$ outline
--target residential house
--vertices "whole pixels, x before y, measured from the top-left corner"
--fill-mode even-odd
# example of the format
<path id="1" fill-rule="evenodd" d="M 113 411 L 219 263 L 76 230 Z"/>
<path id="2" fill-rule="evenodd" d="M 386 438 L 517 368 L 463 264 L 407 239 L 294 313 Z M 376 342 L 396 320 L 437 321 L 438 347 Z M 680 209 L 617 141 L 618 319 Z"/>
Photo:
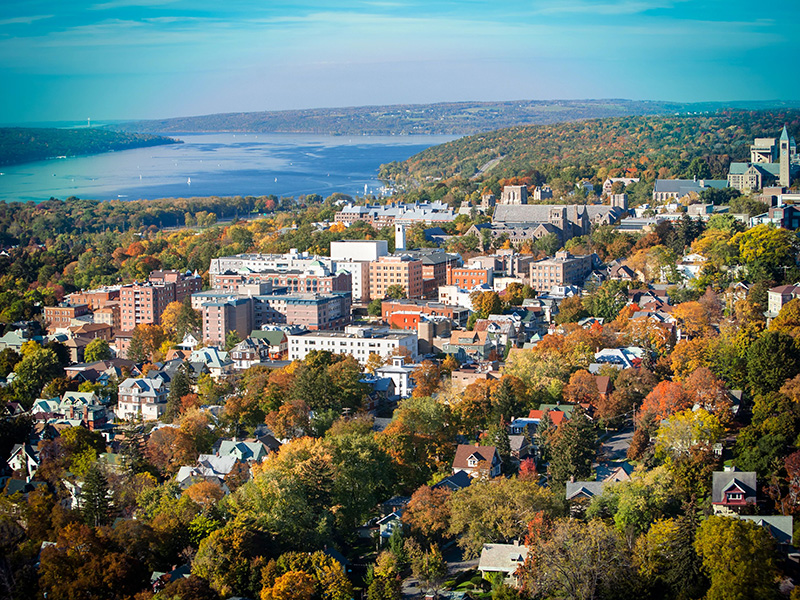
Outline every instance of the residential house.
<path id="1" fill-rule="evenodd" d="M 119 385 L 118 394 L 118 404 L 116 410 L 116 416 L 121 420 L 134 419 L 157 420 L 165 413 L 168 391 L 162 380 L 157 378 L 128 378 Z"/>
<path id="2" fill-rule="evenodd" d="M 453 473 L 455 474 L 462 471 L 475 478 L 492 478 L 500 475 L 502 466 L 500 457 L 495 446 L 483 446 L 460 444 L 457 448 L 453 464 Z"/>
<path id="3" fill-rule="evenodd" d="M 391 365 L 385 365 L 375 370 L 375 375 L 379 378 L 383 378 L 390 379 L 393 383 L 395 394 L 401 398 L 406 398 L 410 397 L 415 385 L 413 378 L 413 373 L 420 365 L 406 365 L 402 356 L 392 357 Z"/>
<path id="4" fill-rule="evenodd" d="M 28 443 L 22 444 L 15 444 L 7 461 L 7 463 L 12 472 L 24 474 L 26 482 L 30 482 L 38 468 L 39 464 L 39 459 L 38 452 Z"/>
<path id="5" fill-rule="evenodd" d="M 472 483 L 473 479 L 466 471 L 460 471 L 456 473 L 444 478 L 433 486 L 432 489 L 449 489 L 450 491 L 454 492 L 469 486 Z"/>
<path id="6" fill-rule="evenodd" d="M 712 482 L 712 506 L 715 514 L 726 515 L 735 514 L 750 505 L 754 505 L 756 501 L 757 476 L 755 472 L 744 472 L 736 470 L 714 472 Z"/>
<path id="7" fill-rule="evenodd" d="M 245 462 L 260 462 L 267 458 L 270 451 L 265 444 L 258 440 L 244 440 L 240 441 L 232 440 L 222 440 L 216 454 L 219 456 L 234 456 L 237 460 Z"/>
<path id="8" fill-rule="evenodd" d="M 271 329 L 267 330 L 254 330 L 249 336 L 254 339 L 259 339 L 268 345 L 268 358 L 271 360 L 280 360 L 285 359 L 288 351 L 288 343 L 287 332 L 282 329 Z"/>
<path id="9" fill-rule="evenodd" d="M 234 455 L 221 456 L 209 454 L 200 454 L 195 465 L 180 467 L 176 476 L 176 482 L 180 485 L 182 489 L 186 489 L 195 483 L 202 481 L 214 483 L 220 486 L 226 494 L 230 492 L 225 482 L 225 478 L 234 468 L 240 460 Z"/>
<path id="10" fill-rule="evenodd" d="M 480 556 L 478 568 L 483 577 L 489 579 L 493 574 L 503 573 L 505 583 L 516 588 L 520 588 L 520 577 L 517 572 L 523 566 L 528 555 L 528 548 L 524 545 L 520 545 L 517 540 L 510 544 L 484 544 Z"/>
<path id="11" fill-rule="evenodd" d="M 490 356 L 492 352 L 498 350 L 497 341 L 491 338 L 488 331 L 459 331 L 452 331 L 449 343 L 444 344 L 443 349 L 444 353 L 455 355 L 460 362 L 466 362 L 467 359 L 478 360 L 487 360 Z"/>
<path id="12" fill-rule="evenodd" d="M 742 515 L 736 514 L 732 516 L 738 519 L 751 522 L 765 529 L 776 541 L 780 546 L 787 547 L 792 545 L 793 539 L 793 516 L 771 515 L 772 516 L 754 515 Z"/>
<path id="13" fill-rule="evenodd" d="M 216 381 L 223 379 L 233 371 L 234 367 L 234 363 L 230 358 L 228 352 L 222 351 L 215 347 L 205 347 L 193 351 L 188 361 L 193 364 L 199 363 L 203 365 L 207 368 L 210 375 Z"/>

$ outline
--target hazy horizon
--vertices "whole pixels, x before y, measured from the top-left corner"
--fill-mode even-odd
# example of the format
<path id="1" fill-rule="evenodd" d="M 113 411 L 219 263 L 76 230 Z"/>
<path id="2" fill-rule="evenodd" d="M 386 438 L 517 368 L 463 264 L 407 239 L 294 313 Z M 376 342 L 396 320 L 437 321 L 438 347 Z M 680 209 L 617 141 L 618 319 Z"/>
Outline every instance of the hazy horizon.
<path id="1" fill-rule="evenodd" d="M 344 0 L 335 6 L 318 0 L 264 4 L 243 0 L 222 4 L 199 0 L 78 0 L 68 3 L 45 0 L 22 0 L 6 7 L 0 22 L 0 84 L 9 92 L 0 98 L 0 120 L 6 123 L 156 119 L 220 113 L 445 102 L 624 98 L 679 102 L 755 101 L 800 99 L 800 82 L 793 78 L 791 24 L 800 21 L 800 6 L 774 1 L 760 4 L 756 21 L 750 2 L 711 0 L 571 0 L 559 3 L 517 0 L 491 3 L 483 1 Z"/>

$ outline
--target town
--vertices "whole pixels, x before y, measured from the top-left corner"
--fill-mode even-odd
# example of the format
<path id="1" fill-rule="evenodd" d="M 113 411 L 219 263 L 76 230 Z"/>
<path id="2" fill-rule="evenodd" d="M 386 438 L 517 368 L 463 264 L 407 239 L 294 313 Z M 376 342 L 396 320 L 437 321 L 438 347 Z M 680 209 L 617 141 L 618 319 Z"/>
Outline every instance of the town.
<path id="1" fill-rule="evenodd" d="M 79 206 L 80 200 L 43 202 L 0 237 L 0 318 L 4 326 L 0 340 L 0 490 L 0 596 L 11 598 L 260 598 L 266 600 L 397 600 L 410 597 L 509 600 L 529 598 L 800 598 L 800 559 L 792 517 L 800 512 L 800 189 L 800 158 L 789 130 L 777 124 L 775 137 L 753 139 L 747 162 L 729 162 L 726 179 L 712 179 L 706 162 L 690 163 L 691 178 L 644 178 L 628 171 L 549 184 L 511 180 L 470 180 L 461 200 L 441 181 L 437 198 L 416 199 L 399 191 L 380 197 L 252 201 L 264 216 L 215 226 L 212 213 L 186 213 L 185 226 L 169 231 L 141 225 L 110 233 L 85 218 L 86 240 L 50 233 L 61 205 Z"/>

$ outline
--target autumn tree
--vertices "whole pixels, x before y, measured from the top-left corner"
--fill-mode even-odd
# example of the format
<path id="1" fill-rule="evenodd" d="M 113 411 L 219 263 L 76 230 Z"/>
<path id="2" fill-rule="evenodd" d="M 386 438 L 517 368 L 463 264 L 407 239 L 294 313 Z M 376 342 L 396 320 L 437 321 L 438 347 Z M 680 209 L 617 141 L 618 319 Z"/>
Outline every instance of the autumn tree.
<path id="1" fill-rule="evenodd" d="M 192 308 L 190 297 L 188 297 L 182 302 L 175 301 L 168 304 L 162 313 L 160 321 L 161 325 L 168 337 L 176 341 L 181 341 L 187 333 L 198 334 L 202 325 L 202 317 L 200 313 Z"/>
<path id="2" fill-rule="evenodd" d="M 564 388 L 564 396 L 565 400 L 575 403 L 586 403 L 596 405 L 599 399 L 599 392 L 595 376 L 584 370 L 579 370 L 571 375 L 568 385 Z"/>
<path id="3" fill-rule="evenodd" d="M 128 357 L 135 362 L 140 363 L 156 359 L 164 341 L 166 340 L 166 336 L 161 326 L 153 324 L 143 323 L 135 326 L 128 351 Z"/>
<path id="4" fill-rule="evenodd" d="M 709 600 L 727 600 L 731 598 L 741 598 L 764 599 L 777 597 L 776 577 L 777 573 L 775 544 L 769 533 L 754 523 L 732 518 L 712 515 L 701 524 L 696 534 L 695 549 L 702 562 L 703 569 L 710 579 L 710 587 L 705 597 Z"/>
<path id="5" fill-rule="evenodd" d="M 637 419 L 645 427 L 653 421 L 667 418 L 674 413 L 685 409 L 690 406 L 691 401 L 684 388 L 680 384 L 669 381 L 662 381 L 647 395 L 642 404 Z"/>
<path id="6" fill-rule="evenodd" d="M 449 500 L 452 493 L 448 488 L 438 488 L 434 489 L 424 484 L 413 493 L 402 515 L 402 520 L 410 527 L 411 532 L 430 542 L 440 542 L 449 536 L 450 514 Z"/>
<path id="7" fill-rule="evenodd" d="M 472 308 L 477 318 L 482 319 L 488 318 L 489 315 L 502 313 L 502 302 L 500 297 L 497 292 L 491 291 L 476 291 L 471 294 Z"/>
<path id="8" fill-rule="evenodd" d="M 412 392 L 412 396 L 417 397 L 432 396 L 437 390 L 441 381 L 441 372 L 439 366 L 435 363 L 426 359 L 413 373 L 413 378 L 416 385 Z"/>

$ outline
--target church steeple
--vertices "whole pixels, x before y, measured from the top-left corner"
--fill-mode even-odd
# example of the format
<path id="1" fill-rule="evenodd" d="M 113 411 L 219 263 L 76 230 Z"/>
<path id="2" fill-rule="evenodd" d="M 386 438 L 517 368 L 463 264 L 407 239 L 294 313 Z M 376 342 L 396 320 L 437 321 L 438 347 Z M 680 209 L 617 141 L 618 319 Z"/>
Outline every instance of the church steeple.
<path id="1" fill-rule="evenodd" d="M 785 124 L 779 142 L 780 152 L 779 163 L 780 167 L 779 174 L 779 184 L 784 187 L 788 188 L 791 184 L 791 179 L 790 148 L 790 144 L 789 135 Z"/>

